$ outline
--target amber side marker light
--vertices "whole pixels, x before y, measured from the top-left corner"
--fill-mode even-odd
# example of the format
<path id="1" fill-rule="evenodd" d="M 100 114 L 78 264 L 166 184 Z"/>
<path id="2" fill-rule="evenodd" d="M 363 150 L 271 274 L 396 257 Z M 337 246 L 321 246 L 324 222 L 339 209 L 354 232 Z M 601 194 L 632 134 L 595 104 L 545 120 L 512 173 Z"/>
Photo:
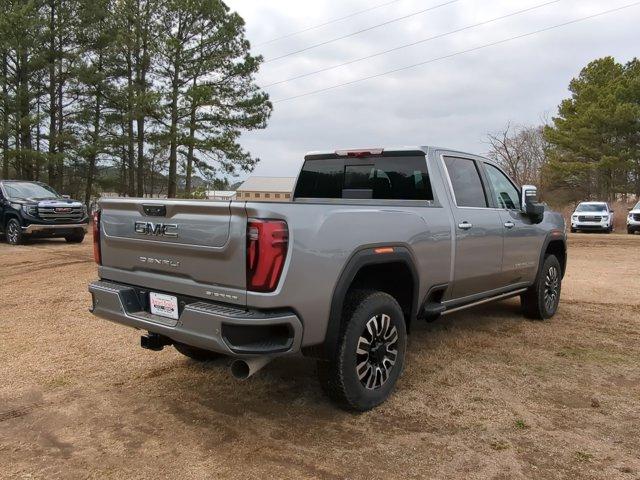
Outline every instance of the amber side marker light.
<path id="1" fill-rule="evenodd" d="M 375 248 L 374 251 L 375 254 L 381 254 L 392 253 L 394 252 L 394 248 L 392 247 L 378 247 L 380 248 Z"/>

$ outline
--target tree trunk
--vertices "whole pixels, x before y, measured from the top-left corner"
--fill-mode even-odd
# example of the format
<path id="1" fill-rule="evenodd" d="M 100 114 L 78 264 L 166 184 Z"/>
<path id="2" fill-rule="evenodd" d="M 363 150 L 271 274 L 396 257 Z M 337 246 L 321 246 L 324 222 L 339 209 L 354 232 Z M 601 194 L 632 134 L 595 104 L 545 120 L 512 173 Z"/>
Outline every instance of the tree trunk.
<path id="1" fill-rule="evenodd" d="M 22 154 L 20 158 L 21 171 L 23 179 L 33 180 L 33 163 L 30 115 L 30 103 L 29 72 L 27 72 L 28 58 L 28 51 L 22 50 L 19 55 L 20 57 L 20 67 L 18 75 L 18 109 L 20 121 L 19 122 L 19 140 Z"/>
<path id="2" fill-rule="evenodd" d="M 87 174 L 85 189 L 85 205 L 87 206 L 87 210 L 90 211 L 93 182 L 95 174 L 95 170 L 98 151 L 97 147 L 100 141 L 100 123 L 102 111 L 102 91 L 100 86 L 97 86 L 95 94 L 95 103 L 92 138 L 93 147 L 88 159 Z M 102 71 L 102 53 L 100 53 L 98 57 L 98 70 Z"/>
<path id="3" fill-rule="evenodd" d="M 2 92 L 3 96 L 3 111 L 2 134 L 2 146 L 3 150 L 2 169 L 2 179 L 9 179 L 9 122 L 8 99 L 8 64 L 7 53 L 4 51 L 3 58 L 3 66 L 2 70 L 3 76 Z"/>
<path id="4" fill-rule="evenodd" d="M 169 176 L 168 181 L 168 198 L 175 198 L 177 194 L 177 146 L 178 141 L 177 137 L 178 123 L 178 102 L 179 88 L 178 84 L 179 78 L 179 72 L 177 62 L 174 66 L 174 71 L 173 86 L 171 96 L 171 113 L 170 136 Z"/>
<path id="5" fill-rule="evenodd" d="M 128 195 L 133 198 L 136 195 L 135 182 L 135 163 L 134 154 L 135 150 L 134 127 L 134 112 L 133 83 L 133 72 L 131 58 L 131 53 L 129 50 L 127 57 L 127 84 L 128 88 L 127 97 L 127 105 L 128 109 L 127 116 L 127 146 L 128 168 Z"/>
<path id="6" fill-rule="evenodd" d="M 56 182 L 55 184 L 59 192 L 63 191 L 64 185 L 63 176 L 64 178 L 64 162 L 65 144 L 63 136 L 64 135 L 63 100 L 64 85 L 63 84 L 63 69 L 62 60 L 58 59 L 58 75 L 56 88 L 57 90 L 57 107 L 56 111 L 57 115 L 57 153 L 58 153 L 56 161 Z"/>
<path id="7" fill-rule="evenodd" d="M 55 0 L 50 0 L 49 5 L 50 9 L 49 24 L 50 33 L 49 46 L 48 70 L 49 78 L 48 92 L 49 96 L 49 127 L 48 163 L 47 167 L 48 173 L 48 183 L 52 186 L 56 187 L 56 178 L 55 163 L 57 136 L 57 114 L 56 89 L 55 84 L 56 80 L 55 67 Z"/>
<path id="8" fill-rule="evenodd" d="M 185 184 L 185 197 L 191 197 L 191 185 L 194 157 L 194 145 L 196 125 L 196 111 L 197 107 L 195 99 L 192 99 L 191 106 L 189 126 L 189 141 L 185 177 L 186 175 Z M 194 77 L 193 85 L 194 89 L 197 81 Z"/>
<path id="9" fill-rule="evenodd" d="M 145 160 L 144 155 L 145 133 L 145 118 L 146 114 L 145 109 L 141 108 L 146 102 L 146 93 L 147 85 L 146 80 L 148 71 L 150 64 L 148 56 L 148 41 L 147 18 L 148 12 L 141 12 L 141 1 L 137 0 L 137 17 L 136 26 L 137 30 L 136 39 L 136 82 L 137 86 L 136 93 L 138 100 L 137 123 L 137 194 L 140 198 L 144 196 L 144 172 Z M 142 103 L 140 99 L 145 99 Z"/>

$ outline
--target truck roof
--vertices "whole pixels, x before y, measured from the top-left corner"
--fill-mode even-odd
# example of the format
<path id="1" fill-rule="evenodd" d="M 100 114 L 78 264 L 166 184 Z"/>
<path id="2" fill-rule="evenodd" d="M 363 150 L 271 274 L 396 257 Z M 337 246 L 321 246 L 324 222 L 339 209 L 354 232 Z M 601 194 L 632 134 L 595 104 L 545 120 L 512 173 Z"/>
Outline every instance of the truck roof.
<path id="1" fill-rule="evenodd" d="M 476 157 L 482 157 L 479 155 L 455 149 L 434 146 L 407 145 L 408 146 L 374 147 L 350 148 L 340 148 L 333 150 L 328 150 L 310 151 L 305 154 L 305 157 L 312 157 L 333 156 L 340 152 L 361 151 L 365 152 L 370 151 L 383 151 L 387 153 L 416 152 L 420 151 L 426 154 L 430 151 L 437 150 L 442 150 L 454 153 L 458 153 L 468 155 L 472 155 Z M 490 163 L 495 163 L 491 160 L 484 157 L 482 158 Z"/>

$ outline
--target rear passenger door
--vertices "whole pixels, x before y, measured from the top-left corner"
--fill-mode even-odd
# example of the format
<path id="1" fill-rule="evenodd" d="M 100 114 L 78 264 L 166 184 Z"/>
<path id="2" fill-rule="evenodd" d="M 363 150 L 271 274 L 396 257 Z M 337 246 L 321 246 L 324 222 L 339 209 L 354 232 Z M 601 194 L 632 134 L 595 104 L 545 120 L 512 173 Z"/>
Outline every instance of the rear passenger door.
<path id="1" fill-rule="evenodd" d="M 504 172 L 490 163 L 482 162 L 492 197 L 491 201 L 499 209 L 504 231 L 504 242 L 502 268 L 502 283 L 506 286 L 529 281 L 535 276 L 539 259 L 540 237 L 536 227 L 521 209 L 520 200 L 520 191 Z"/>
<path id="2" fill-rule="evenodd" d="M 451 195 L 455 229 L 456 248 L 455 253 L 454 278 L 452 293 L 454 299 L 461 298 L 488 291 L 501 286 L 501 278 L 503 239 L 503 229 L 500 212 L 491 206 L 480 172 L 480 166 L 476 159 L 444 155 L 443 160 Z"/>

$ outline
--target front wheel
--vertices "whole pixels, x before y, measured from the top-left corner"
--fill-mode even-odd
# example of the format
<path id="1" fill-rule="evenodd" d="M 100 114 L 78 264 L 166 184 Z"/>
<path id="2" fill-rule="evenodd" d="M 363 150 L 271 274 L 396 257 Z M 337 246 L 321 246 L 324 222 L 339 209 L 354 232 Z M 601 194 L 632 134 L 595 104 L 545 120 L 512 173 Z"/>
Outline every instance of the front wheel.
<path id="1" fill-rule="evenodd" d="M 560 264 L 557 258 L 553 255 L 547 255 L 544 260 L 541 270 L 536 281 L 525 293 L 521 295 L 521 304 L 524 315 L 528 318 L 542 320 L 550 318 L 555 315 L 558 307 L 560 298 L 562 277 Z"/>
<path id="2" fill-rule="evenodd" d="M 20 245 L 24 243 L 25 239 L 25 235 L 23 234 L 21 226 L 17 219 L 13 218 L 7 223 L 6 230 L 6 240 L 8 244 L 13 245 Z"/>
<path id="3" fill-rule="evenodd" d="M 65 238 L 66 242 L 71 243 L 82 243 L 84 239 L 85 235 L 84 231 L 80 229 L 80 231 L 75 232 L 72 234 L 65 236 Z"/>
<path id="4" fill-rule="evenodd" d="M 354 292 L 348 296 L 342 320 L 342 324 L 335 357 L 327 361 L 318 361 L 318 375 L 323 388 L 331 399 L 347 410 L 367 411 L 383 403 L 391 394 L 402 371 L 406 348 L 406 329 L 404 315 L 397 301 L 385 292 L 363 290 Z"/>

